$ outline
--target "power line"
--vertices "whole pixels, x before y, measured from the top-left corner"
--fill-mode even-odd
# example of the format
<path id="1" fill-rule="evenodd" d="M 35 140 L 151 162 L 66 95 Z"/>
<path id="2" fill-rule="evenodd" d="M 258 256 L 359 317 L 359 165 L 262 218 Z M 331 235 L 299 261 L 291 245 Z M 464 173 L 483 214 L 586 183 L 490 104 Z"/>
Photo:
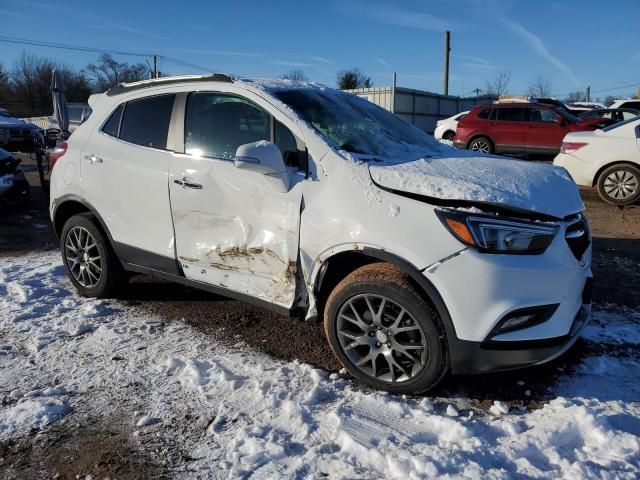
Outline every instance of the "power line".
<path id="1" fill-rule="evenodd" d="M 141 57 L 153 57 L 154 53 L 145 53 L 106 49 L 53 42 L 36 40 L 16 37 L 0 36 L 0 42 L 36 46 L 69 50 L 118 55 Z M 193 69 L 206 72 L 210 72 L 214 70 L 210 68 L 190 63 L 171 57 L 156 55 L 157 57 L 166 61 L 172 63 Z"/>
<path id="2" fill-rule="evenodd" d="M 96 53 L 104 53 L 118 55 L 144 57 L 148 57 L 154 55 L 149 53 L 141 53 L 104 49 L 67 44 L 46 41 L 42 41 L 22 38 L 14 37 L 0 36 L 0 42 L 38 46 L 70 50 L 82 51 Z"/>

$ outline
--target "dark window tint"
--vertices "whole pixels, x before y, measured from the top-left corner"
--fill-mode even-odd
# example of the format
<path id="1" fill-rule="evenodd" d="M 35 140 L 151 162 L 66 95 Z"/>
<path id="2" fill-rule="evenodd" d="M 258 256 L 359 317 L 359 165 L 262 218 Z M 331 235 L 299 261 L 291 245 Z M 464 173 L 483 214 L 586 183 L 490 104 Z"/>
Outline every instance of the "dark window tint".
<path id="1" fill-rule="evenodd" d="M 524 121 L 524 115 L 525 109 L 520 107 L 503 107 L 497 109 L 497 120 L 504 121 Z"/>
<path id="2" fill-rule="evenodd" d="M 492 110 L 491 108 L 487 108 L 482 110 L 478 113 L 477 118 L 485 119 L 489 119 Z"/>
<path id="3" fill-rule="evenodd" d="M 640 101 L 629 101 L 631 102 L 626 102 L 622 105 L 624 108 L 628 108 L 640 110 Z"/>
<path id="4" fill-rule="evenodd" d="M 112 136 L 117 137 L 119 132 L 118 131 L 122 114 L 123 108 L 122 103 L 112 114 L 108 120 L 105 124 L 102 130 L 105 133 Z"/>
<path id="5" fill-rule="evenodd" d="M 286 165 L 297 167 L 299 168 L 297 143 L 294 136 L 284 125 L 277 121 L 275 121 L 274 136 L 274 143 L 279 147 Z"/>
<path id="6" fill-rule="evenodd" d="M 128 102 L 124 112 L 120 133 L 120 138 L 126 141 L 140 145 L 162 149 L 166 149 L 167 138 L 174 99 L 175 95 L 161 95 Z"/>
<path id="7" fill-rule="evenodd" d="M 553 112 L 549 110 L 540 108 L 534 108 L 527 111 L 529 115 L 528 120 L 529 122 L 538 123 L 556 123 L 557 115 Z"/>
<path id="8" fill-rule="evenodd" d="M 187 103 L 185 127 L 185 152 L 188 153 L 223 159 L 234 159 L 237 148 L 241 145 L 262 140 L 270 141 L 270 116 L 258 107 L 249 101 L 233 95 L 203 92 L 196 92 L 189 95 Z"/>

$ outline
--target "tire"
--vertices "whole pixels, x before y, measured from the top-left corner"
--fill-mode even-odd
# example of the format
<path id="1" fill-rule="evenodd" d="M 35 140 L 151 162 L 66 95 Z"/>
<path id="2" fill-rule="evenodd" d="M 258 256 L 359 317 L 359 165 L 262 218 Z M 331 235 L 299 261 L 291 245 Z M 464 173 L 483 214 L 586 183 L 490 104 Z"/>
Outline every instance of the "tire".
<path id="1" fill-rule="evenodd" d="M 324 315 L 324 329 L 331 348 L 342 364 L 355 378 L 372 387 L 398 394 L 415 394 L 431 389 L 441 380 L 448 370 L 448 360 L 445 337 L 439 316 L 418 292 L 407 275 L 392 265 L 385 263 L 376 263 L 361 267 L 350 274 L 337 285 L 328 298 Z"/>
<path id="2" fill-rule="evenodd" d="M 88 297 L 105 298 L 112 297 L 126 280 L 126 275 L 109 241 L 93 216 L 87 213 L 72 216 L 65 222 L 60 238 L 60 247 L 64 265 L 71 280 L 80 295 Z"/>
<path id="3" fill-rule="evenodd" d="M 600 197 L 606 202 L 617 205 L 629 205 L 637 202 L 640 198 L 640 168 L 630 164 L 617 164 L 609 167 L 602 171 L 597 180 L 597 190 Z"/>
<path id="4" fill-rule="evenodd" d="M 455 136 L 455 132 L 451 131 L 448 131 L 444 133 L 442 137 L 444 140 L 453 141 L 453 140 Z"/>
<path id="5" fill-rule="evenodd" d="M 468 148 L 470 150 L 476 151 L 480 153 L 484 153 L 489 154 L 494 153 L 494 146 L 492 141 L 487 137 L 482 136 L 474 139 L 469 143 Z"/>

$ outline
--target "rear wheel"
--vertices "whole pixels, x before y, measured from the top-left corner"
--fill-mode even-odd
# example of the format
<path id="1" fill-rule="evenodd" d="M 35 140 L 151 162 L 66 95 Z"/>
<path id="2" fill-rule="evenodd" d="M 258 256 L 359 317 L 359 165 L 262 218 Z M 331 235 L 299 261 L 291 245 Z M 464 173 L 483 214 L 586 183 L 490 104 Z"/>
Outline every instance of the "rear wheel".
<path id="1" fill-rule="evenodd" d="M 379 263 L 364 266 L 353 272 L 337 285 L 327 301 L 324 319 L 325 332 L 334 353 L 348 371 L 359 380 L 373 387 L 396 393 L 419 393 L 434 387 L 447 371 L 448 363 L 438 315 L 420 295 L 407 276 L 402 271 L 389 264 Z"/>
<path id="2" fill-rule="evenodd" d="M 618 164 L 607 168 L 598 176 L 597 189 L 600 196 L 604 201 L 618 205 L 629 205 L 634 203 L 640 199 L 640 169 L 630 164 Z"/>
<path id="3" fill-rule="evenodd" d="M 489 138 L 485 137 L 477 137 L 470 142 L 468 149 L 474 151 L 481 153 L 494 153 L 494 147 L 492 142 Z"/>
<path id="4" fill-rule="evenodd" d="M 84 296 L 104 298 L 112 296 L 126 279 L 125 273 L 110 245 L 109 241 L 97 224 L 95 218 L 90 214 L 84 213 L 73 216 L 67 220 L 62 230 L 60 246 L 64 264 L 71 280 L 79 293 Z"/>

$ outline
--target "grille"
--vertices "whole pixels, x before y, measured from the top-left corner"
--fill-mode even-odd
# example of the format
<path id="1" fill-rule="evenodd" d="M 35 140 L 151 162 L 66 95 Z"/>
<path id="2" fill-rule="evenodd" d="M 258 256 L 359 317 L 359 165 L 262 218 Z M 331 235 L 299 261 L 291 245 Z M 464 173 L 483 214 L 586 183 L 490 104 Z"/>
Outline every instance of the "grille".
<path id="1" fill-rule="evenodd" d="M 570 220 L 565 232 L 565 239 L 569 247 L 576 258 L 576 259 L 581 260 L 584 254 L 588 248 L 591 242 L 590 232 L 586 218 L 581 213 L 579 215 Z"/>

